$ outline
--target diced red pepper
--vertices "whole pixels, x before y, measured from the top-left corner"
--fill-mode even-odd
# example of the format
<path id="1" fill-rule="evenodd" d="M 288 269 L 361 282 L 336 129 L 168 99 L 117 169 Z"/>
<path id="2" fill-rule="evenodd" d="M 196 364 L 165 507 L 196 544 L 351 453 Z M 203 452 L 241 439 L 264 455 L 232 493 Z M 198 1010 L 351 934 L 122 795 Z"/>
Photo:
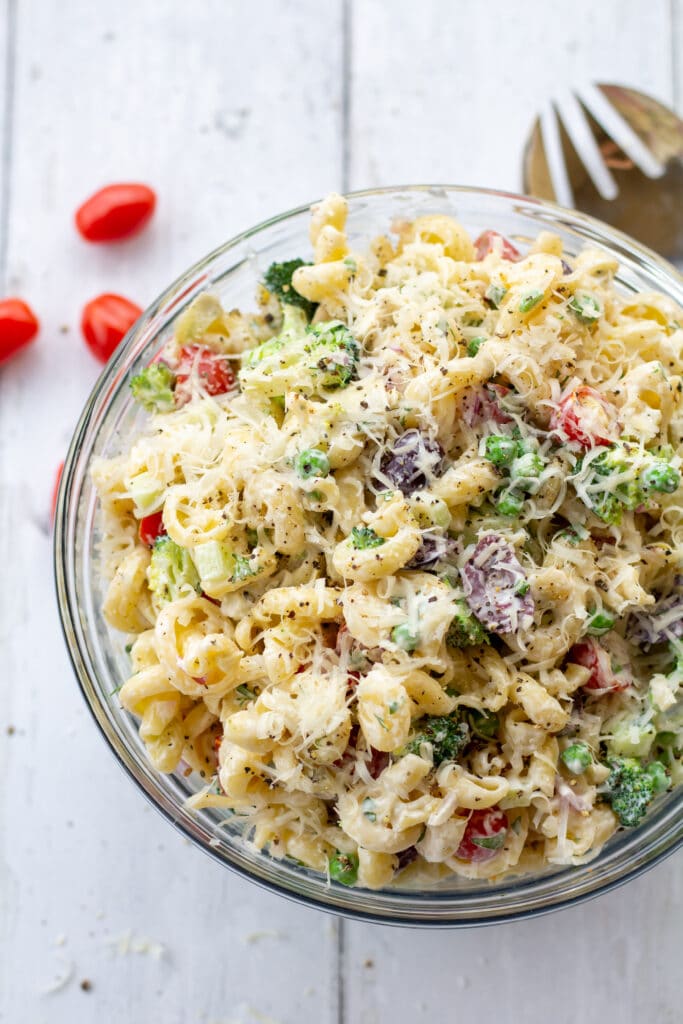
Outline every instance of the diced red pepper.
<path id="1" fill-rule="evenodd" d="M 236 377 L 228 357 L 201 345 L 191 345 L 182 348 L 176 371 L 177 382 L 175 392 L 177 401 L 181 404 L 190 398 L 190 379 L 196 378 L 201 389 L 209 395 L 214 396 L 228 392 L 236 386 Z"/>
<path id="2" fill-rule="evenodd" d="M 489 860 L 496 856 L 504 844 L 508 828 L 508 818 L 504 811 L 495 807 L 482 810 L 474 810 L 470 815 L 463 838 L 456 852 L 456 857 L 474 863 L 481 863 Z"/>
<path id="3" fill-rule="evenodd" d="M 585 385 L 572 390 L 560 401 L 558 409 L 553 418 L 552 426 L 567 437 L 570 441 L 575 441 L 585 447 L 612 445 L 618 436 L 618 413 L 616 407 L 592 387 Z"/>
<path id="4" fill-rule="evenodd" d="M 502 258 L 514 262 L 521 259 L 521 254 L 512 243 L 499 233 L 490 229 L 485 231 L 475 240 L 474 244 L 476 255 L 478 260 L 483 260 L 489 253 L 499 251 Z"/>
<path id="5" fill-rule="evenodd" d="M 570 648 L 567 660 L 587 668 L 592 672 L 589 678 L 583 685 L 585 689 L 606 693 L 613 692 L 620 692 L 628 688 L 630 681 L 628 673 L 624 673 L 619 676 L 613 671 L 609 654 L 594 638 L 588 638 Z"/>
<path id="6" fill-rule="evenodd" d="M 160 511 L 142 518 L 139 523 L 139 530 L 138 530 L 140 541 L 144 544 L 151 547 L 158 537 L 166 534 L 166 530 L 163 522 L 163 512 Z"/>

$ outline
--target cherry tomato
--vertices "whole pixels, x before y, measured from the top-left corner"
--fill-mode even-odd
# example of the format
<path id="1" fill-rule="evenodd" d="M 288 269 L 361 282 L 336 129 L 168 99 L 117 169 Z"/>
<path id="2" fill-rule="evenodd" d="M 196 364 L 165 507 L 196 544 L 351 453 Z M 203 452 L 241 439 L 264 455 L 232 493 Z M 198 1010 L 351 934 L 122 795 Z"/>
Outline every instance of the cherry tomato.
<path id="1" fill-rule="evenodd" d="M 17 352 L 33 340 L 39 329 L 39 322 L 30 307 L 23 301 L 17 298 L 8 298 L 0 301 L 0 365 L 8 360 Z"/>
<path id="2" fill-rule="evenodd" d="M 627 673 L 616 675 L 612 668 L 609 654 L 596 640 L 589 638 L 573 646 L 569 652 L 568 659 L 572 662 L 588 668 L 591 672 L 589 679 L 582 685 L 586 689 L 605 693 L 614 692 L 620 692 L 628 688 L 630 681 Z"/>
<path id="3" fill-rule="evenodd" d="M 141 308 L 122 296 L 106 292 L 87 303 L 83 310 L 81 324 L 83 336 L 94 355 L 103 363 L 108 360 L 127 332 L 143 312 Z"/>
<path id="4" fill-rule="evenodd" d="M 190 379 L 195 378 L 203 391 L 213 396 L 225 393 L 233 389 L 236 383 L 236 377 L 227 357 L 200 345 L 192 345 L 181 348 L 179 361 L 176 371 L 176 398 L 181 400 L 190 398 Z"/>
<path id="5" fill-rule="evenodd" d="M 487 255 L 492 252 L 496 252 L 500 246 L 500 254 L 502 258 L 513 262 L 521 259 L 521 255 L 514 245 L 496 231 L 492 230 L 486 230 L 476 239 L 474 243 L 477 259 L 482 260 Z"/>
<path id="6" fill-rule="evenodd" d="M 586 448 L 594 445 L 607 446 L 613 443 L 618 432 L 618 410 L 594 388 L 587 386 L 581 386 L 568 393 L 560 402 L 558 409 L 553 418 L 552 426 L 562 432 L 569 440 L 576 441 Z"/>
<path id="7" fill-rule="evenodd" d="M 51 521 L 54 521 L 58 494 L 61 478 L 64 467 L 64 463 L 62 460 L 58 466 L 53 486 L 51 501 Z"/>
<path id="8" fill-rule="evenodd" d="M 456 857 L 474 863 L 480 863 L 495 857 L 504 843 L 508 828 L 508 818 L 504 811 L 494 807 L 488 809 L 472 811 L 467 824 L 463 838 L 456 852 Z"/>
<path id="9" fill-rule="evenodd" d="M 84 239 L 93 242 L 105 242 L 123 239 L 139 232 L 147 223 L 153 214 L 156 203 L 156 196 L 153 190 L 144 184 L 130 183 L 108 185 L 96 192 L 81 205 L 74 216 L 78 230 Z"/>
<path id="10" fill-rule="evenodd" d="M 139 521 L 139 537 L 141 542 L 146 545 L 151 547 L 159 536 L 165 535 L 167 532 L 163 523 L 163 513 L 160 511 L 144 517 Z"/>

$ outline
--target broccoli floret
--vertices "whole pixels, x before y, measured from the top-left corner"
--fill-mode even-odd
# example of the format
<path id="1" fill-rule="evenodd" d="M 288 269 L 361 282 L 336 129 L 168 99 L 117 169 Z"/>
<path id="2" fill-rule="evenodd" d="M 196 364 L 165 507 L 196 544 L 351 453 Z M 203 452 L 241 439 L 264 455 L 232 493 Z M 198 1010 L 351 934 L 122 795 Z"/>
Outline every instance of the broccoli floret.
<path id="1" fill-rule="evenodd" d="M 358 550 L 363 550 L 378 547 L 385 543 L 385 538 L 378 535 L 375 531 L 368 527 L 353 527 L 351 533 L 351 542 L 353 547 Z"/>
<path id="2" fill-rule="evenodd" d="M 308 342 L 305 349 L 315 358 L 315 363 L 309 367 L 319 378 L 320 385 L 327 390 L 332 390 L 345 387 L 353 380 L 357 378 L 357 366 L 360 354 L 359 346 L 348 328 L 340 321 L 330 321 L 314 325 L 308 329 Z"/>
<path id="3" fill-rule="evenodd" d="M 165 362 L 159 361 L 152 364 L 131 379 L 130 386 L 134 399 L 146 409 L 151 412 L 164 412 L 171 411 L 175 405 L 174 390 L 176 382 L 176 375 Z"/>
<path id="4" fill-rule="evenodd" d="M 489 637 L 481 623 L 471 611 L 465 600 L 459 600 L 457 604 L 457 611 L 449 627 L 446 639 L 448 646 L 461 648 L 490 642 Z"/>
<path id="5" fill-rule="evenodd" d="M 275 295 L 282 304 L 294 306 L 302 309 L 309 321 L 314 315 L 317 305 L 298 293 L 292 283 L 293 274 L 299 267 L 312 265 L 299 258 L 287 261 L 272 263 L 264 275 L 263 282 L 268 291 Z"/>
<path id="6" fill-rule="evenodd" d="M 616 758 L 609 759 L 610 774 L 605 783 L 602 795 L 611 805 L 621 824 L 626 827 L 635 827 L 640 824 L 646 814 L 648 806 L 661 787 L 661 777 L 665 767 L 659 762 L 655 762 L 645 767 L 635 758 Z"/>
<path id="7" fill-rule="evenodd" d="M 303 310 L 286 304 L 283 308 L 284 313 L 283 328 L 280 334 L 245 354 L 240 377 L 243 390 L 260 392 L 262 396 L 272 398 L 293 391 L 305 393 L 322 394 L 345 387 L 353 380 L 357 379 L 357 367 L 360 355 L 359 346 L 346 326 L 338 320 L 308 326 Z"/>
<path id="8" fill-rule="evenodd" d="M 191 590 L 199 590 L 199 578 L 196 568 L 188 551 L 178 545 L 169 536 L 160 536 L 155 541 L 147 574 L 149 588 L 158 600 L 165 602 L 172 601 L 186 594 Z"/>
<path id="9" fill-rule="evenodd" d="M 455 761 L 470 740 L 470 730 L 468 724 L 455 716 L 427 716 L 419 721 L 419 730 L 403 749 L 405 753 L 412 753 L 422 757 L 421 752 L 425 744 L 431 744 L 433 764 L 438 765 L 445 761 Z"/>
<path id="10" fill-rule="evenodd" d="M 610 525 L 619 524 L 624 510 L 631 511 L 653 500 L 653 494 L 672 493 L 680 487 L 681 473 L 661 455 L 648 451 L 643 452 L 638 447 L 627 442 L 618 442 L 605 449 L 591 463 L 591 492 L 589 506 L 598 517 Z M 614 485 L 607 479 L 602 487 L 602 478 L 623 477 Z M 577 471 L 581 470 L 582 458 L 576 464 Z"/>

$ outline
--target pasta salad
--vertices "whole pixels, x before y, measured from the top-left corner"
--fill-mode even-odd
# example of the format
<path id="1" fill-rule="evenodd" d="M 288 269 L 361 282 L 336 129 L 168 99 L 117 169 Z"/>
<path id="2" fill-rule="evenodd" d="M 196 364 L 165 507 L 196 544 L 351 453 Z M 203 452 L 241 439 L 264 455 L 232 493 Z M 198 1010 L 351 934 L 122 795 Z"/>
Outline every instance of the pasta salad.
<path id="1" fill-rule="evenodd" d="M 617 829 L 638 826 L 658 796 L 681 781 L 683 645 L 682 312 L 663 294 L 625 294 L 614 286 L 617 261 L 598 248 L 567 258 L 558 237 L 544 231 L 524 253 L 492 229 L 472 240 L 460 224 L 445 214 L 398 222 L 361 252 L 349 251 L 345 199 L 333 193 L 311 210 L 312 262 L 297 257 L 267 268 L 257 289 L 257 313 L 224 309 L 217 296 L 202 293 L 184 312 L 157 358 L 130 382 L 134 397 L 150 414 L 149 425 L 126 452 L 92 466 L 101 507 L 102 559 L 109 581 L 103 612 L 111 626 L 130 635 L 131 672 L 117 697 L 139 721 L 139 733 L 156 770 L 199 774 L 193 806 L 226 810 L 226 821 L 243 823 L 245 839 L 278 858 L 289 858 L 349 886 L 425 885 L 451 875 L 490 879 L 590 860 Z"/>

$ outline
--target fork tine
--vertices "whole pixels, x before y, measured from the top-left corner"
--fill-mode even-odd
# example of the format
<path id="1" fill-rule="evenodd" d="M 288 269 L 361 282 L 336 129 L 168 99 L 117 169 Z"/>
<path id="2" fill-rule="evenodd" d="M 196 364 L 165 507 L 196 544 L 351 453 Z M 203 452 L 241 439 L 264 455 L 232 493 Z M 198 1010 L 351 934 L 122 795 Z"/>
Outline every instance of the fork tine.
<path id="1" fill-rule="evenodd" d="M 560 134 L 559 125 L 555 109 L 551 103 L 547 103 L 541 112 L 540 123 L 542 141 L 554 194 L 557 203 L 570 209 L 574 207 L 574 197 L 567 171 Z"/>
<path id="2" fill-rule="evenodd" d="M 629 124 L 609 101 L 601 90 L 593 84 L 589 84 L 577 90 L 580 99 L 591 114 L 604 130 L 643 173 L 650 178 L 661 177 L 666 169 L 654 156 Z"/>
<path id="3" fill-rule="evenodd" d="M 600 150 L 592 133 L 585 114 L 576 96 L 570 92 L 565 92 L 558 103 L 558 113 L 576 151 L 601 196 L 607 200 L 614 200 L 618 194 L 618 188 L 611 173 L 604 163 Z"/>

